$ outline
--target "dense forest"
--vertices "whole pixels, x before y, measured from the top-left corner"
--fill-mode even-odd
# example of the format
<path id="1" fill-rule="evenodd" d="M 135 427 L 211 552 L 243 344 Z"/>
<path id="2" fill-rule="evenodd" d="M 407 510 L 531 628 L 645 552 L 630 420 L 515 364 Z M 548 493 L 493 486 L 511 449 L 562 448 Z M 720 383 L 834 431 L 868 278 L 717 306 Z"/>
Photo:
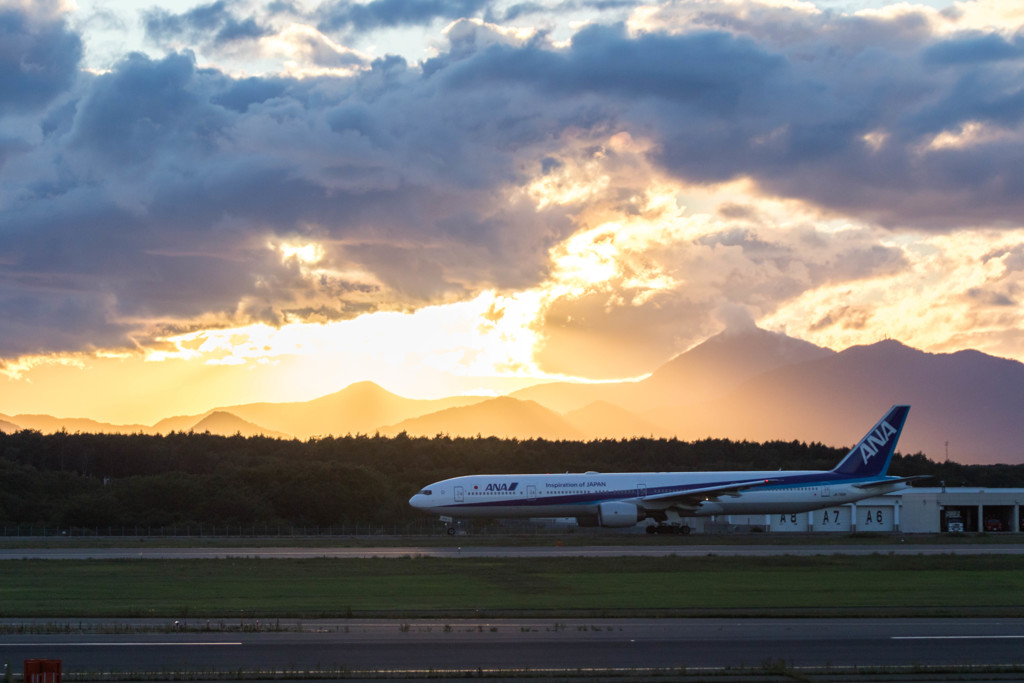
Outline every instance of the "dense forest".
<path id="1" fill-rule="evenodd" d="M 423 515 L 409 508 L 407 499 L 425 485 L 448 477 L 474 473 L 526 473 L 600 471 L 645 471 L 831 469 L 846 452 L 816 443 L 786 442 L 753 443 L 711 439 L 688 443 L 669 439 L 639 439 L 580 442 L 483 438 L 349 436 L 303 441 L 176 432 L 165 436 L 60 433 L 48 435 L 29 430 L 0 435 L 0 525 L 41 524 L 65 528 L 166 527 L 173 525 L 335 525 L 365 523 L 399 525 L 421 520 Z M 969 466 L 935 462 L 919 454 L 895 457 L 889 472 L 896 475 L 929 474 L 935 479 L 922 485 L 1024 487 L 1024 465 Z"/>

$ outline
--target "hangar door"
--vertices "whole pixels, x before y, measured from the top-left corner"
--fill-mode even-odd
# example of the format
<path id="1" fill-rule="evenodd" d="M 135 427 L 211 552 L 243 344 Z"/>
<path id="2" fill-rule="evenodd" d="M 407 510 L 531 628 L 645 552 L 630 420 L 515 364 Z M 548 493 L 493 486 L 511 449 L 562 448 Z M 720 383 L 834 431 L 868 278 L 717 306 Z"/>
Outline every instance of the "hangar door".
<path id="1" fill-rule="evenodd" d="M 770 527 L 772 532 L 806 532 L 808 529 L 808 519 L 809 513 L 793 513 L 781 514 L 777 513 L 769 516 L 770 520 Z"/>
<path id="2" fill-rule="evenodd" d="M 851 529 L 851 523 L 852 509 L 847 506 L 820 509 L 813 512 L 813 531 L 841 532 L 849 532 Z"/>
<path id="3" fill-rule="evenodd" d="M 889 532 L 895 530 L 895 515 L 893 506 L 866 506 L 857 508 L 856 517 L 856 527 L 858 531 L 872 531 Z"/>

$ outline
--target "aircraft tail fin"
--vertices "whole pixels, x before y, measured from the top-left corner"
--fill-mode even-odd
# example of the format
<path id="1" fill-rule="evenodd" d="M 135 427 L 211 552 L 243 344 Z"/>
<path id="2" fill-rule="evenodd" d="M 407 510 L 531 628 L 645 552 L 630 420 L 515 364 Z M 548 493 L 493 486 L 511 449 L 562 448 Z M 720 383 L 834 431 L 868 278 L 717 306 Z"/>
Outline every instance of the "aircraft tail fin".
<path id="1" fill-rule="evenodd" d="M 887 471 L 910 408 L 908 405 L 894 405 L 886 414 L 839 463 L 833 472 L 848 478 L 865 478 L 885 476 Z"/>

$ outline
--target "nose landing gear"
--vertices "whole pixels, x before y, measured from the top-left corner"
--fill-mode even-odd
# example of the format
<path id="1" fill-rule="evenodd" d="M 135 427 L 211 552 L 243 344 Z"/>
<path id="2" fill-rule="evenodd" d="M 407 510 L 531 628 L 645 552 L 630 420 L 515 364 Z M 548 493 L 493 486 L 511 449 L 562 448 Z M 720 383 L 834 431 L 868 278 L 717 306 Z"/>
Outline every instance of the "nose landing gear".
<path id="1" fill-rule="evenodd" d="M 465 533 L 461 526 L 461 523 L 449 516 L 441 516 L 440 521 L 445 525 L 446 533 L 450 536 L 454 536 L 458 534 L 463 534 Z"/>

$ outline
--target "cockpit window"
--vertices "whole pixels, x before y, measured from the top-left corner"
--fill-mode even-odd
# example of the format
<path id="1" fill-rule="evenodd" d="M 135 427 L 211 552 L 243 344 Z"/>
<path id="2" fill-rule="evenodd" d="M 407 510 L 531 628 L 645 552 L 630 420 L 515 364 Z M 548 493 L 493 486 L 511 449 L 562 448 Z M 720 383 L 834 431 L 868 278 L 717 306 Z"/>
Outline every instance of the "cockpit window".
<path id="1" fill-rule="evenodd" d="M 429 489 L 424 489 L 420 491 L 420 494 L 425 495 L 427 496 L 432 495 L 432 491 Z"/>

